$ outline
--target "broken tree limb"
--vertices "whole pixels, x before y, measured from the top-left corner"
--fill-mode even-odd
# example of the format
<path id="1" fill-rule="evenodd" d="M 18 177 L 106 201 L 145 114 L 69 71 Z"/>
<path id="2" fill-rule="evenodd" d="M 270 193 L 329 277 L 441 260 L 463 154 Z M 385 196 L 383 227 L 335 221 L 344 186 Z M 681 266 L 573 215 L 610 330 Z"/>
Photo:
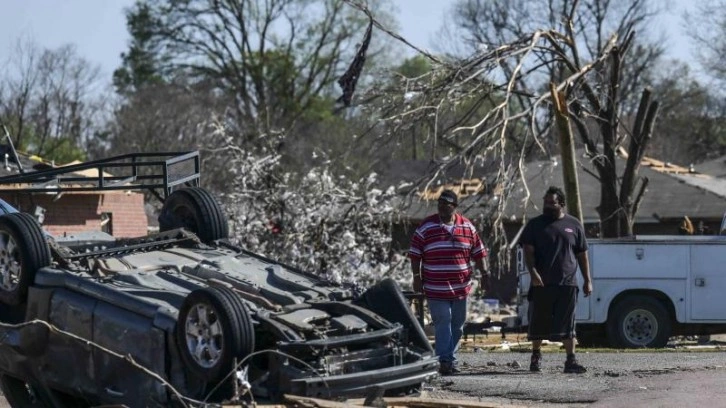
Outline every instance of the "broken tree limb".
<path id="1" fill-rule="evenodd" d="M 565 95 L 563 91 L 557 91 L 554 84 L 550 83 L 550 88 L 555 107 L 555 117 L 558 127 L 559 139 L 562 162 L 563 177 L 564 187 L 567 198 L 568 213 L 576 218 L 584 225 L 581 203 L 576 165 L 574 144 L 572 130 L 570 126 L 567 104 Z"/>

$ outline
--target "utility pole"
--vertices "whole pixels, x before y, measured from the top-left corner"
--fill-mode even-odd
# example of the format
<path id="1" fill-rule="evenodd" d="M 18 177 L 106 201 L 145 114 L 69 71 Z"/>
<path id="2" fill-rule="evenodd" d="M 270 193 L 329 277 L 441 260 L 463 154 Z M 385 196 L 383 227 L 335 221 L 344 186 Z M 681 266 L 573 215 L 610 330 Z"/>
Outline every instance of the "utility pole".
<path id="1" fill-rule="evenodd" d="M 568 213 L 579 220 L 584 225 L 576 166 L 574 142 L 569 117 L 565 94 L 556 90 L 555 86 L 552 82 L 550 86 L 552 98 L 555 106 L 555 118 L 559 132 L 559 142 L 561 154 L 564 186 L 567 201 Z"/>

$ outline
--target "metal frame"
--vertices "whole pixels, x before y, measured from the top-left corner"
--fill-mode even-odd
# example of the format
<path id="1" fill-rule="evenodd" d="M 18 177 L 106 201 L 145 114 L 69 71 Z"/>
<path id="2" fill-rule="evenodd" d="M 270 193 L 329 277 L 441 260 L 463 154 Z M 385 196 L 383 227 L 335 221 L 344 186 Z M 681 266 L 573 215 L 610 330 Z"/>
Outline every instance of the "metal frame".
<path id="1" fill-rule="evenodd" d="M 11 175 L 0 177 L 0 185 L 7 190 L 34 193 L 58 193 L 79 191 L 140 190 L 147 189 L 162 201 L 179 185 L 200 186 L 200 159 L 198 150 L 190 152 L 173 152 L 133 153 L 61 167 L 29 172 Z M 193 161 L 193 171 L 176 178 L 170 178 L 170 168 L 185 161 Z M 98 175 L 94 177 L 81 175 L 77 172 L 97 169 Z M 165 192 L 162 198 L 157 191 L 160 187 Z M 103 176 L 104 170 L 115 176 Z"/>

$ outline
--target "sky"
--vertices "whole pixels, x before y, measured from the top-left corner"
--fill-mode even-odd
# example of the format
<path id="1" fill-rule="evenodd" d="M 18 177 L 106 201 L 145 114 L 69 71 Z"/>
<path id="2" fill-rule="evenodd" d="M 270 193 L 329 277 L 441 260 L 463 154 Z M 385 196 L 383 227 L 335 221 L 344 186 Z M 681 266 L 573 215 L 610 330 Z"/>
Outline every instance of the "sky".
<path id="1" fill-rule="evenodd" d="M 0 27 L 0 63 L 6 61 L 18 39 L 22 37 L 30 38 L 42 47 L 54 49 L 67 44 L 75 44 L 79 55 L 100 66 L 104 77 L 110 78 L 111 74 L 120 64 L 120 54 L 126 50 L 129 37 L 125 23 L 124 9 L 133 5 L 134 0 L 1 0 L 3 18 Z M 399 10 L 398 15 L 401 35 L 416 46 L 428 50 L 433 48 L 432 43 L 453 0 L 394 0 Z M 659 28 L 673 35 L 670 56 L 684 60 L 690 57 L 687 40 L 680 25 L 680 16 L 687 7 L 692 7 L 689 0 L 672 0 L 672 6 L 658 22 Z"/>

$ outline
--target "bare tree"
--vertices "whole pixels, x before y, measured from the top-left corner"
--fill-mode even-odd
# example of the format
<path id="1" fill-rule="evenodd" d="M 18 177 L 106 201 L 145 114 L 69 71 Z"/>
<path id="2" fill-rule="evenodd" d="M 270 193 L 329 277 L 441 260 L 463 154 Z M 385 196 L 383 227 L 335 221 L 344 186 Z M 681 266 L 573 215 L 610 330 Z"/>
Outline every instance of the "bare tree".
<path id="1" fill-rule="evenodd" d="M 618 236 L 632 233 L 633 218 L 645 185 L 636 186 L 639 161 L 650 138 L 657 108 L 652 102 L 650 91 L 637 95 L 650 82 L 653 66 L 664 50 L 658 45 L 635 41 L 635 30 L 647 30 L 647 23 L 658 13 L 657 2 L 650 0 L 623 1 L 595 0 L 565 0 L 534 4 L 524 1 L 493 1 L 463 0 L 456 3 L 453 14 L 455 25 L 470 50 L 486 49 L 524 37 L 537 28 L 550 28 L 555 33 L 549 40 L 549 48 L 536 53 L 537 57 L 523 65 L 519 58 L 501 62 L 503 75 L 511 79 L 520 68 L 519 77 L 514 83 L 515 96 L 524 107 L 547 82 L 560 83 L 573 73 L 581 71 L 593 61 L 601 61 L 575 82 L 569 83 L 567 88 L 571 113 L 580 140 L 586 147 L 601 185 L 600 211 L 603 236 Z M 539 138 L 545 151 L 557 140 L 552 137 L 551 115 L 542 115 L 532 123 L 539 134 L 551 136 Z M 617 150 L 623 146 L 630 150 L 628 162 L 620 175 L 616 165 Z"/>
<path id="2" fill-rule="evenodd" d="M 696 12 L 685 14 L 685 21 L 688 35 L 695 41 L 698 46 L 694 48 L 699 61 L 708 73 L 723 84 L 726 83 L 726 0 L 704 0 L 697 3 Z"/>
<path id="3" fill-rule="evenodd" d="M 432 72 L 418 79 L 415 96 L 405 104 L 386 105 L 388 121 L 415 122 L 431 115 L 437 117 L 439 106 L 463 104 L 473 98 L 489 100 L 490 110 L 476 112 L 474 118 L 460 113 L 446 128 L 434 127 L 431 143 L 460 140 L 460 149 L 453 154 L 435 157 L 438 167 L 420 180 L 422 187 L 452 166 L 480 161 L 498 163 L 496 175 L 487 180 L 488 195 L 483 196 L 481 204 L 489 208 L 496 240 L 504 235 L 496 233 L 511 203 L 508 196 L 522 172 L 529 147 L 547 151 L 544 144 L 553 136 L 551 95 L 546 86 L 551 81 L 555 90 L 565 92 L 567 109 L 579 138 L 586 149 L 601 185 L 601 215 L 603 236 L 627 235 L 647 181 L 638 181 L 639 160 L 651 138 L 658 107 L 648 90 L 643 90 L 640 99 L 632 117 L 625 114 L 624 77 L 633 49 L 636 22 L 626 19 L 612 27 L 612 33 L 606 33 L 610 20 L 604 20 L 604 10 L 591 7 L 612 5 L 614 2 L 549 2 L 542 15 L 552 23 L 537 29 L 538 23 L 522 26 L 527 17 L 525 2 L 466 1 L 459 4 L 491 7 L 490 16 L 502 15 L 498 20 L 488 21 L 473 14 L 468 20 L 483 28 L 481 32 L 472 31 L 471 43 L 474 53 L 465 58 L 430 59 L 436 64 Z M 620 175 L 616 165 L 616 153 L 622 145 L 628 153 L 628 162 Z M 623 10 L 624 15 L 630 18 L 644 2 L 635 2 Z M 393 99 L 402 97 L 394 94 Z"/>
<path id="4" fill-rule="evenodd" d="M 234 0 L 199 0 L 193 1 L 147 0 L 137 4 L 137 10 L 146 12 L 152 17 L 146 19 L 147 29 L 139 31 L 149 36 L 150 48 L 161 50 L 163 58 L 156 58 L 162 70 L 182 70 L 191 75 L 210 81 L 233 98 L 241 135 L 252 141 L 256 134 L 266 134 L 271 129 L 288 128 L 302 115 L 318 107 L 320 98 L 333 93 L 335 80 L 356 53 L 355 43 L 360 40 L 368 21 L 368 17 L 356 13 L 341 0 Z M 377 6 L 386 6 L 385 0 L 371 2 Z M 371 55 L 381 50 L 379 45 L 371 48 Z"/>
<path id="5" fill-rule="evenodd" d="M 647 33 L 649 24 L 666 3 L 662 0 L 559 0 L 544 2 L 531 2 L 524 0 L 505 1 L 458 0 L 452 10 L 452 22 L 448 23 L 452 28 L 444 27 L 444 32 L 448 32 L 449 36 L 442 36 L 440 49 L 452 49 L 448 44 L 459 39 L 465 46 L 465 54 L 511 42 L 536 30 L 547 29 L 570 32 L 572 37 L 578 41 L 576 54 L 571 56 L 576 60 L 591 60 L 597 58 L 608 44 L 609 38 L 614 34 L 623 39 L 632 32 Z M 654 64 L 664 53 L 662 45 L 656 42 L 646 42 L 646 35 L 639 35 L 638 41 L 632 45 L 637 48 L 623 65 L 620 86 L 620 95 L 623 100 L 623 107 L 634 113 L 636 109 L 640 89 L 648 84 Z M 540 75 L 529 75 L 517 83 L 524 91 L 530 93 L 546 87 L 546 82 L 562 77 L 564 66 L 552 60 L 543 59 L 526 68 L 534 70 Z M 506 75 L 511 75 L 513 67 L 505 64 L 502 68 Z"/>
<path id="6" fill-rule="evenodd" d="M 661 103 L 661 114 L 655 132 L 658 136 L 657 140 L 649 146 L 647 154 L 663 161 L 685 165 L 694 164 L 726 154 L 726 128 L 723 124 L 726 119 L 726 101 L 716 88 L 702 83 L 692 73 L 689 65 L 684 62 L 672 61 L 654 81 L 653 92 Z"/>
<path id="7" fill-rule="evenodd" d="M 39 155 L 63 161 L 82 157 L 85 147 L 101 126 L 103 108 L 101 93 L 100 68 L 91 64 L 86 60 L 79 56 L 73 46 L 67 45 L 54 50 L 41 49 L 31 41 L 18 41 L 15 51 L 8 63 L 9 67 L 2 81 L 2 94 L 0 94 L 0 108 L 4 119 L 10 128 L 14 143 L 18 148 L 27 150 Z"/>
<path id="8" fill-rule="evenodd" d="M 104 135 L 97 138 L 92 152 L 95 157 L 102 157 L 139 152 L 174 151 L 178 152 L 196 150 L 202 152 L 203 182 L 205 186 L 217 191 L 224 191 L 222 187 L 228 184 L 230 174 L 227 159 L 224 152 L 219 153 L 214 150 L 233 141 L 214 136 L 210 123 L 218 120 L 224 122 L 225 109 L 232 102 L 227 98 L 219 95 L 212 84 L 204 83 L 196 83 L 192 85 L 180 80 L 173 83 L 165 83 L 151 84 L 136 91 L 118 103 Z"/>

